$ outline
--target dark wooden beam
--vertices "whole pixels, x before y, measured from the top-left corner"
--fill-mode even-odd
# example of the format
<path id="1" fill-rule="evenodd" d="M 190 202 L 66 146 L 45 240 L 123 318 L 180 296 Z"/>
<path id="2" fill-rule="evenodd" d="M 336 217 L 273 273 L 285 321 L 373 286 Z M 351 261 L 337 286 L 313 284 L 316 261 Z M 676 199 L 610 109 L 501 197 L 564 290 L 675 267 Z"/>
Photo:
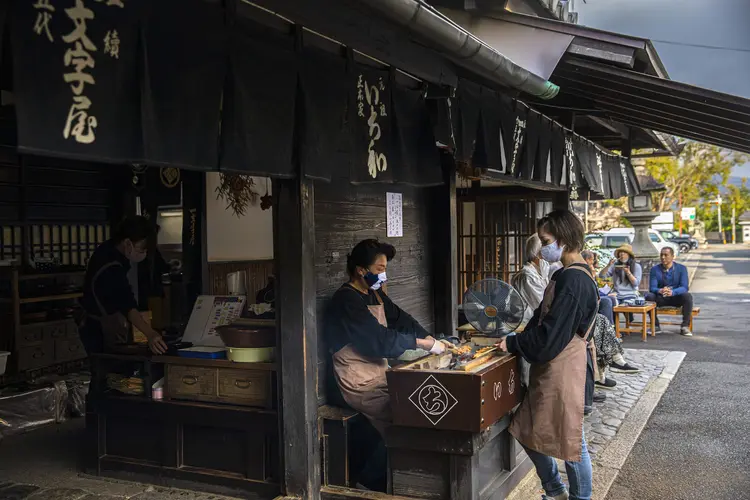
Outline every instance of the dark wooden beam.
<path id="1" fill-rule="evenodd" d="M 445 184 L 433 189 L 433 216 L 442 223 L 433 225 L 434 232 L 433 241 L 434 256 L 433 265 L 435 271 L 434 276 L 434 292 L 435 332 L 450 336 L 455 332 L 458 325 L 458 262 L 457 244 L 458 240 L 457 209 L 456 180 L 456 170 L 455 163 L 450 154 L 441 154 Z"/>
<path id="2" fill-rule="evenodd" d="M 317 364 L 318 342 L 316 319 L 315 244 L 314 197 L 313 180 L 300 178 L 273 182 L 274 207 L 274 252 L 276 256 L 278 333 L 281 368 L 279 376 L 282 439 L 283 481 L 286 495 L 301 498 L 318 498 L 320 489 L 320 452 L 317 416 L 318 403 L 317 392 Z"/>

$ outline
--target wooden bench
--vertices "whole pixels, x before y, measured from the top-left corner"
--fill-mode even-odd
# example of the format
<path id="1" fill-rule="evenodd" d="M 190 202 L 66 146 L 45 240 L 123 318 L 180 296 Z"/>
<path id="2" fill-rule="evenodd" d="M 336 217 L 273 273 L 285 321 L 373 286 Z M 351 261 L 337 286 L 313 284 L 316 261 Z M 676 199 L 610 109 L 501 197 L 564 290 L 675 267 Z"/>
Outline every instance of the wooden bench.
<path id="1" fill-rule="evenodd" d="M 682 307 L 658 307 L 656 311 L 658 317 L 667 316 L 675 316 L 682 317 Z M 689 328 L 692 333 L 693 330 L 693 318 L 700 314 L 700 307 L 694 307 L 691 315 L 690 320 Z M 669 324 L 678 324 L 670 322 Z"/>

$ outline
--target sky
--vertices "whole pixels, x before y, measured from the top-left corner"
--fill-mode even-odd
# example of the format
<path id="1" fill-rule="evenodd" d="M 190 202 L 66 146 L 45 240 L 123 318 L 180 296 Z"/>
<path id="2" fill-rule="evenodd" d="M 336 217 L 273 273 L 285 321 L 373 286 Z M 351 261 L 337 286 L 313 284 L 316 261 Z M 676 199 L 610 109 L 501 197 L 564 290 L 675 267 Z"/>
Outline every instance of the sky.
<path id="1" fill-rule="evenodd" d="M 671 79 L 743 97 L 750 98 L 750 0 L 576 0 L 576 10 L 579 14 L 579 24 L 601 29 L 652 39 Z M 750 162 L 736 169 L 734 175 L 750 178 Z M 700 47 L 694 45 L 720 47 L 724 49 Z"/>

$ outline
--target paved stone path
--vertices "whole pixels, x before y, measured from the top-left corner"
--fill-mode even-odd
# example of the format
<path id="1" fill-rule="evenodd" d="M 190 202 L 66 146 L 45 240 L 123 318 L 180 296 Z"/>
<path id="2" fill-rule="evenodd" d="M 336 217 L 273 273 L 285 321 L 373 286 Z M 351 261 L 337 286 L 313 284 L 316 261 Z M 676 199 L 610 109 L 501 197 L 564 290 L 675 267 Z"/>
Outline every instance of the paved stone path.
<path id="1" fill-rule="evenodd" d="M 125 500 L 237 500 L 224 496 L 198 493 L 182 490 L 145 486 L 140 487 L 140 492 L 133 494 L 116 495 L 92 493 L 84 489 L 60 487 L 47 488 L 34 485 L 5 482 L 0 482 L 0 500 Z M 92 484 L 99 483 L 94 489 L 99 491 L 106 487 L 102 481 L 92 480 Z"/>
<path id="2" fill-rule="evenodd" d="M 594 405 L 593 412 L 584 420 L 584 427 L 593 461 L 597 456 L 616 434 L 626 416 L 642 394 L 650 379 L 657 377 L 664 368 L 668 351 L 626 349 L 625 356 L 628 362 L 642 369 L 641 373 L 633 374 L 608 373 L 607 376 L 617 381 L 617 386 L 612 390 L 602 390 L 601 392 L 607 395 L 607 400 L 603 403 Z"/>

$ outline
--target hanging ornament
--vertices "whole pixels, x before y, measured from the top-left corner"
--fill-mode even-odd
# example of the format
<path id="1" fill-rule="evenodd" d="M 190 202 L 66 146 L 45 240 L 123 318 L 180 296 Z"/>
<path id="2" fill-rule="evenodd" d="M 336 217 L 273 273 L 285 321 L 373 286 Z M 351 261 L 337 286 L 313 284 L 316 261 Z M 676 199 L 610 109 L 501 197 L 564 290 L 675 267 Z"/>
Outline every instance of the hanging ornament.
<path id="1" fill-rule="evenodd" d="M 260 198 L 261 203 L 260 206 L 262 210 L 266 210 L 271 209 L 272 205 L 272 197 L 269 193 L 270 189 L 269 188 L 270 179 L 266 179 L 266 194 Z"/>

